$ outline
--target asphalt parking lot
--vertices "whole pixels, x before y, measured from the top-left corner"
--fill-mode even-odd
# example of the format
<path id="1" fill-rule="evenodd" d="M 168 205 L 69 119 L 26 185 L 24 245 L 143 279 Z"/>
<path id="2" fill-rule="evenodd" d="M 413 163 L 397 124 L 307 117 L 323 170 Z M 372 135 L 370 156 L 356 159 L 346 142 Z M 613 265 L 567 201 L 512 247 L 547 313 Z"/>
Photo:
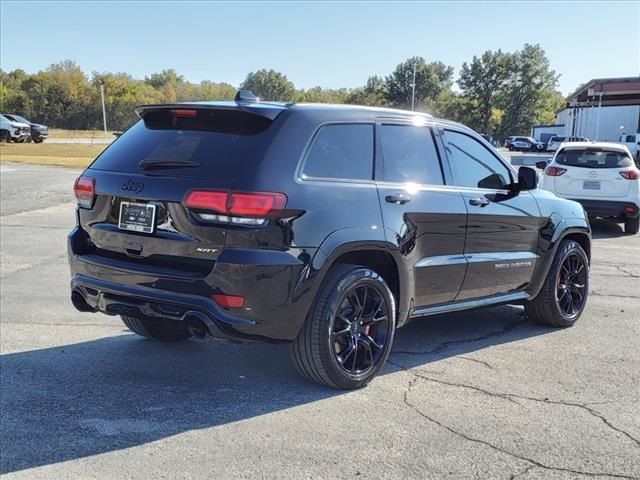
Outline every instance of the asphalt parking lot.
<path id="1" fill-rule="evenodd" d="M 604 221 L 595 222 L 590 296 L 585 314 L 573 329 L 559 330 L 537 326 L 523 318 L 523 308 L 508 306 L 417 321 L 398 332 L 392 356 L 384 372 L 365 389 L 347 394 L 303 382 L 291 365 L 285 345 L 235 344 L 216 341 L 163 345 L 145 341 L 127 331 L 116 317 L 76 313 L 69 301 L 65 238 L 74 221 L 71 187 L 77 170 L 3 164 L 0 173 L 1 186 L 0 251 L 1 272 L 0 373 L 0 473 L 5 479 L 218 478 L 514 478 L 521 479 L 640 478 L 640 235 L 626 236 L 619 225 Z"/>

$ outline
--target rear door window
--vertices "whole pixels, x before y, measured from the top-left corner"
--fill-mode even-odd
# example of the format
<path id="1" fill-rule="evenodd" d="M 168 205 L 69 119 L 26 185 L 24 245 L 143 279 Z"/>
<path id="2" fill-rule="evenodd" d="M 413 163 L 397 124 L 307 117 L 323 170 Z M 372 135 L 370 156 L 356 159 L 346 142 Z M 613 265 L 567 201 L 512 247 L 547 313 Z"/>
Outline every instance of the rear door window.
<path id="1" fill-rule="evenodd" d="M 322 127 L 316 135 L 306 157 L 302 173 L 303 178 L 317 178 L 363 180 L 373 180 L 374 124 L 330 124 Z"/>
<path id="2" fill-rule="evenodd" d="M 440 161 L 431 129 L 427 127 L 407 125 L 395 125 L 385 124 L 380 127 L 381 147 L 383 158 L 383 167 L 382 180 L 390 182 L 428 184 L 443 185 L 443 178 Z"/>
<path id="3" fill-rule="evenodd" d="M 564 149 L 556 156 L 556 163 L 560 165 L 593 169 L 602 168 L 621 168 L 633 166 L 633 161 L 625 154 L 620 152 L 592 149 L 579 150 L 571 149 Z"/>
<path id="4" fill-rule="evenodd" d="M 235 178 L 247 171 L 251 171 L 262 158 L 264 154 L 272 120 L 255 114 L 233 110 L 200 109 L 195 117 L 175 118 L 168 109 L 148 113 L 143 120 L 136 123 L 111 144 L 91 165 L 92 169 L 106 170 L 129 173 L 149 173 L 141 165 L 158 162 L 171 163 L 190 163 L 187 165 L 166 169 L 154 167 L 153 172 L 169 173 L 173 176 L 182 176 L 214 178 Z"/>

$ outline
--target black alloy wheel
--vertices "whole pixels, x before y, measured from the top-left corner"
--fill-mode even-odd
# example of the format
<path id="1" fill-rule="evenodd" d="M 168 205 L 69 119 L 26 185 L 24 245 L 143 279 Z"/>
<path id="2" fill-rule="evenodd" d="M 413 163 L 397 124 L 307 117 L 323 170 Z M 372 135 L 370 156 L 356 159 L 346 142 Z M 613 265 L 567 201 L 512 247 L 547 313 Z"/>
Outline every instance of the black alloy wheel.
<path id="1" fill-rule="evenodd" d="M 587 268 L 581 256 L 576 253 L 570 253 L 564 260 L 558 272 L 556 291 L 556 301 L 561 312 L 569 318 L 573 318 L 582 310 L 586 297 L 587 273 Z"/>
<path id="2" fill-rule="evenodd" d="M 346 291 L 333 318 L 331 329 L 331 340 L 336 362 L 350 375 L 365 374 L 375 366 L 382 356 L 387 339 L 389 323 L 389 307 L 381 291 L 373 284 L 356 285 Z"/>

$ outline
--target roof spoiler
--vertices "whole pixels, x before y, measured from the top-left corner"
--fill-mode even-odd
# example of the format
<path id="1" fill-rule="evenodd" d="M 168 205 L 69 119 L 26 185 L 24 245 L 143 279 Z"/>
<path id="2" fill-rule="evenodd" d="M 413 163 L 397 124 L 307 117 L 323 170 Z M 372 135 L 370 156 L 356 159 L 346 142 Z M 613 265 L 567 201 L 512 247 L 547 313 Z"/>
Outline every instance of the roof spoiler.
<path id="1" fill-rule="evenodd" d="M 190 109 L 201 110 L 240 111 L 256 115 L 273 120 L 283 111 L 288 108 L 283 105 L 257 103 L 233 102 L 185 102 L 185 103 L 142 105 L 135 108 L 136 114 L 142 118 L 148 113 L 152 111 L 163 110 L 188 110 Z"/>

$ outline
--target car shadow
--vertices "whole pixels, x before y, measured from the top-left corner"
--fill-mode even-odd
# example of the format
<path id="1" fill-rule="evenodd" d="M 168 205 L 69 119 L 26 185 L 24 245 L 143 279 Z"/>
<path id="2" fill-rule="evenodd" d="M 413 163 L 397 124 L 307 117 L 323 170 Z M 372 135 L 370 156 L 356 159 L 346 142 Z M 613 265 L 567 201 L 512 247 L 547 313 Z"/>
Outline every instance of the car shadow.
<path id="1" fill-rule="evenodd" d="M 590 219 L 590 223 L 592 230 L 592 236 L 594 239 L 615 238 L 629 235 L 624 232 L 623 225 L 607 219 L 596 218 L 594 219 Z"/>
<path id="2" fill-rule="evenodd" d="M 0 399 L 1 413 L 0 434 L 3 439 L 0 457 L 0 474 L 81 458 L 140 445 L 191 430 L 209 428 L 337 396 L 345 393 L 306 382 L 296 373 L 289 359 L 287 345 L 235 344 L 214 340 L 206 342 L 189 341 L 176 344 L 162 344 L 146 341 L 124 330 L 120 334 L 87 342 L 1 355 Z M 398 331 L 390 362 L 382 374 L 394 374 L 399 369 L 428 364 L 496 345 L 520 340 L 554 331 L 526 321 L 521 307 L 504 306 L 480 311 L 420 319 Z"/>

